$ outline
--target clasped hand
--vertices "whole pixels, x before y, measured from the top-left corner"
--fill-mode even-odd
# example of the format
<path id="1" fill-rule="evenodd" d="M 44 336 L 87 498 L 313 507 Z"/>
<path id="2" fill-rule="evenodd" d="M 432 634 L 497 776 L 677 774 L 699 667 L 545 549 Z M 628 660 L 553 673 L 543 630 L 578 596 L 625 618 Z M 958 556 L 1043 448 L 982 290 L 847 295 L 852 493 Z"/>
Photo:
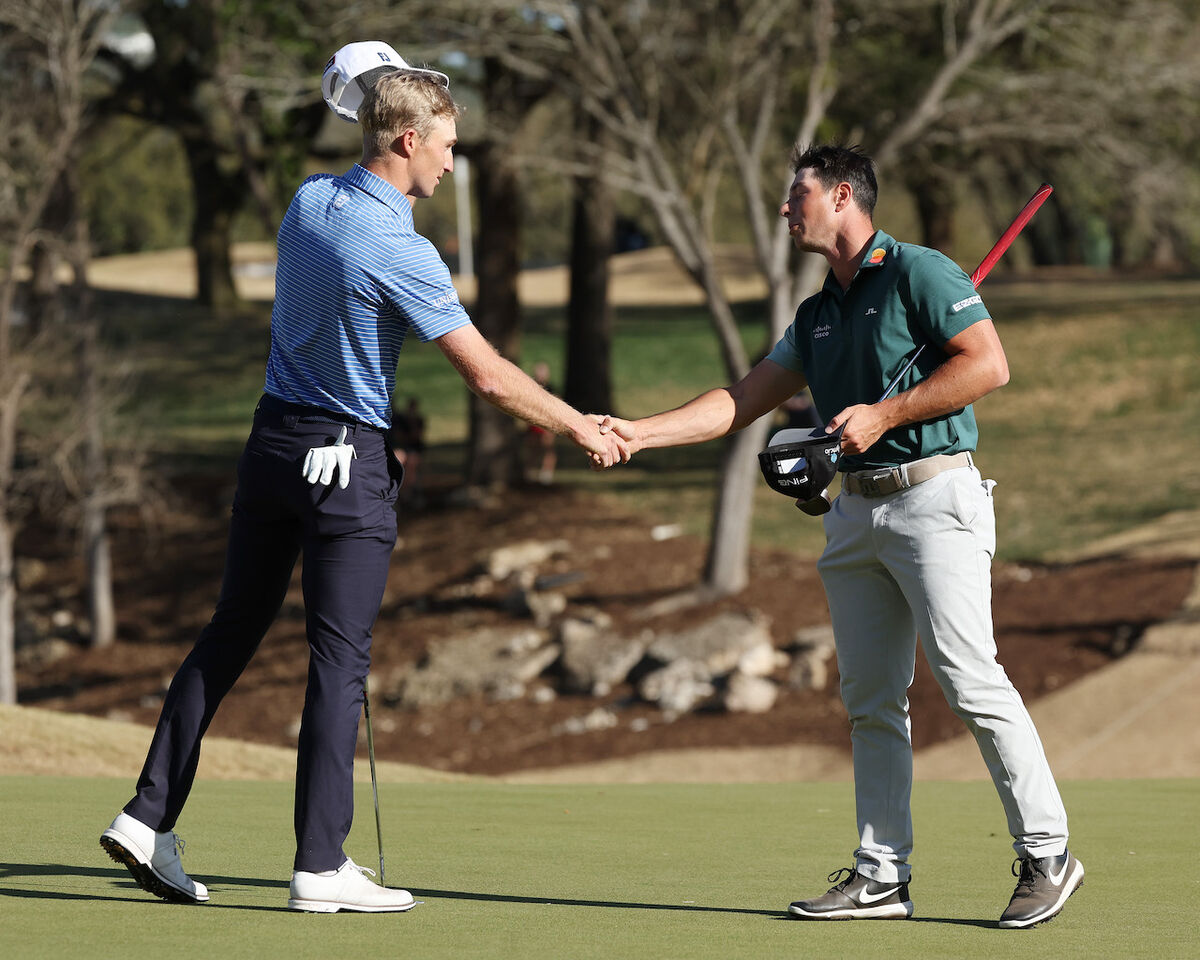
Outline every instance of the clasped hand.
<path id="1" fill-rule="evenodd" d="M 620 434 L 603 426 L 611 418 L 591 413 L 585 418 L 596 428 L 594 433 L 585 430 L 576 440 L 588 455 L 594 469 L 605 469 L 619 463 L 627 463 L 632 455 L 632 450 Z"/>
<path id="2" fill-rule="evenodd" d="M 357 456 L 353 445 L 344 443 L 348 429 L 343 425 L 336 444 L 311 448 L 305 456 L 302 467 L 302 475 L 312 484 L 330 485 L 336 467 L 338 473 L 338 486 L 342 489 L 346 489 L 350 480 L 350 461 Z"/>

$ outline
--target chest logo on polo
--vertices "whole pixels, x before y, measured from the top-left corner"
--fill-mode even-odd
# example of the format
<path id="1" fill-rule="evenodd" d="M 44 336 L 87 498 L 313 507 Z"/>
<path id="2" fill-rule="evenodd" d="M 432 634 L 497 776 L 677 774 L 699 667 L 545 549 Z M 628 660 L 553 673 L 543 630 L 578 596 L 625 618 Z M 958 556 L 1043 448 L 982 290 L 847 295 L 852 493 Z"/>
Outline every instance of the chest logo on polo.
<path id="1" fill-rule="evenodd" d="M 875 248 L 871 253 L 868 263 L 872 265 L 876 265 L 882 262 L 886 255 L 886 250 L 883 248 Z"/>
<path id="2" fill-rule="evenodd" d="M 824 324 L 815 327 L 813 330 L 813 338 L 814 340 L 826 338 L 832 333 L 832 326 L 829 324 Z"/>
<path id="3" fill-rule="evenodd" d="M 869 316 L 878 315 L 878 310 L 872 306 L 867 309 L 864 315 Z"/>

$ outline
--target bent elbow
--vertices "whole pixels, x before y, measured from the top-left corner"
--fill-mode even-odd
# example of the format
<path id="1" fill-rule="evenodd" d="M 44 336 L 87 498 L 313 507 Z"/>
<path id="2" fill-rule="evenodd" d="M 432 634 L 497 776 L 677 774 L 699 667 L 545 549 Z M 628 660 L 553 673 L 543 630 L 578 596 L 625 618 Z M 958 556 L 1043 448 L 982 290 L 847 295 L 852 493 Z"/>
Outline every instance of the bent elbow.
<path id="1" fill-rule="evenodd" d="M 1010 373 L 1007 361 L 1001 358 L 994 371 L 994 384 L 993 389 L 997 389 L 1008 384 L 1010 377 Z"/>

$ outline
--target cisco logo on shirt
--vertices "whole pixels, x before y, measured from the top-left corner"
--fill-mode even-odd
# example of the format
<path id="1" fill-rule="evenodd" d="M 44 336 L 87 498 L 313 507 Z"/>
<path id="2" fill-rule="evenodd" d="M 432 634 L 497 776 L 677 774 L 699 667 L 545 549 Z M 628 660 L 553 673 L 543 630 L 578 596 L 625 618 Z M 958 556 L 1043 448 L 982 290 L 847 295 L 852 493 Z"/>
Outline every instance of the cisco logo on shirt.
<path id="1" fill-rule="evenodd" d="M 816 340 L 827 338 L 832 332 L 832 326 L 829 324 L 823 324 L 813 328 L 813 339 Z"/>

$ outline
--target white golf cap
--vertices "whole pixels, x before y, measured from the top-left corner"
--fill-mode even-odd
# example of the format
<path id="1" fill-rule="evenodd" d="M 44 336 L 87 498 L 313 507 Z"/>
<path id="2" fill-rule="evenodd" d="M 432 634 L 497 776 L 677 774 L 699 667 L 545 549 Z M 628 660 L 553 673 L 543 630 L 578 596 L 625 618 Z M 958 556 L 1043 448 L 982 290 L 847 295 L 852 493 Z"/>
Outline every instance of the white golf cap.
<path id="1" fill-rule="evenodd" d="M 357 111 L 365 93 L 381 75 L 398 70 L 427 76 L 449 89 L 449 76 L 437 71 L 412 67 L 389 45 L 381 41 L 362 41 L 348 44 L 337 51 L 326 65 L 322 79 L 322 94 L 330 109 L 341 118 L 351 122 L 357 122 Z"/>

